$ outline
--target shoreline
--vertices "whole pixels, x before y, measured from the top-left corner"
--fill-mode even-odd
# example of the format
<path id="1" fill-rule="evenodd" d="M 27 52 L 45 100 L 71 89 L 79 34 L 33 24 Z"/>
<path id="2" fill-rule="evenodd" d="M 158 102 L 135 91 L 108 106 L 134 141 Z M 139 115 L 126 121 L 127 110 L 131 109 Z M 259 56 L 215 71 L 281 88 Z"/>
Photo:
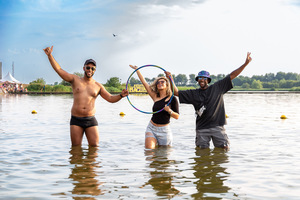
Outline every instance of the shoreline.
<path id="1" fill-rule="evenodd" d="M 300 93 L 300 91 L 233 91 L 235 90 L 231 91 L 233 90 L 226 92 L 232 94 L 233 94 L 237 93 L 235 94 L 281 94 L 290 93 L 288 94 L 295 93 Z"/>
<path id="2" fill-rule="evenodd" d="M 285 94 L 290 93 L 288 94 L 296 93 L 300 93 L 300 91 L 231 91 L 233 90 L 226 92 L 229 94 Z M 14 92 L 10 93 L 5 93 L 8 94 L 21 94 L 38 95 L 42 94 L 49 95 L 54 95 L 67 94 L 71 95 L 74 93 L 70 92 Z M 134 92 L 129 93 L 132 94 L 146 94 L 148 93 Z M 119 92 L 111 92 L 111 94 L 119 94 Z"/>

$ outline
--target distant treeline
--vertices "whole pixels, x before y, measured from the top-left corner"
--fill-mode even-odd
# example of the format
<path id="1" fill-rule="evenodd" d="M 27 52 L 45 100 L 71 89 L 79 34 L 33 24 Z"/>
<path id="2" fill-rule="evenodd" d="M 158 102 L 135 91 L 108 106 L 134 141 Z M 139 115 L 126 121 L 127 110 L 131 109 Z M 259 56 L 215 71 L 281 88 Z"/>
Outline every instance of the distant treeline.
<path id="1" fill-rule="evenodd" d="M 289 73 L 281 72 L 275 73 L 277 74 L 272 73 L 268 73 L 264 75 L 254 75 L 251 77 L 240 75 L 234 79 L 233 78 L 233 83 L 235 87 L 246 89 L 264 89 L 262 88 L 271 89 L 276 89 L 281 88 L 292 89 L 290 88 L 300 89 L 300 74 L 288 72 Z M 188 77 L 184 74 L 173 75 L 174 82 L 178 86 L 196 86 L 199 84 L 195 80 L 196 75 L 191 73 Z M 223 74 L 219 74 L 217 75 L 211 75 L 211 80 L 212 78 L 211 84 L 222 79 L 227 75 Z M 140 80 L 131 77 L 130 84 L 132 85 L 136 84 L 140 84 Z M 147 82 L 151 82 L 156 78 L 148 79 L 150 78 L 145 78 Z M 159 76 L 164 76 L 163 74 L 159 74 Z"/>
<path id="2" fill-rule="evenodd" d="M 288 72 L 288 73 L 283 72 L 279 72 L 275 74 L 273 73 L 268 73 L 264 75 L 254 75 L 250 78 L 251 77 L 243 76 L 241 75 L 237 77 L 232 81 L 234 85 L 242 88 L 249 89 L 249 88 L 256 89 L 264 89 L 262 88 L 273 89 L 284 88 L 289 89 L 296 88 L 300 87 L 300 74 Z"/>
<path id="3" fill-rule="evenodd" d="M 251 77 L 240 75 L 234 79 L 233 78 L 233 82 L 235 89 L 248 90 L 276 90 L 280 89 L 289 90 L 295 90 L 300 91 L 300 74 L 289 72 L 288 73 L 282 72 L 275 73 L 268 73 L 264 75 L 254 75 Z M 27 87 L 28 91 L 60 91 L 71 92 L 72 90 L 69 83 L 63 80 L 59 83 L 57 82 L 53 85 L 46 85 L 44 78 L 39 78 L 36 80 L 31 82 Z M 191 73 L 188 77 L 184 74 L 179 74 L 177 75 L 173 75 L 174 83 L 181 88 L 197 88 L 198 84 L 195 80 L 196 75 Z M 125 83 L 121 83 L 121 80 L 117 77 L 112 77 L 104 84 L 105 88 L 110 92 L 120 92 L 125 87 Z M 219 80 L 223 79 L 227 75 L 223 74 L 216 75 L 211 75 L 211 84 L 212 84 Z M 141 84 L 140 80 L 132 77 L 129 83 L 132 86 L 136 84 Z M 153 82 L 155 78 L 144 78 L 149 84 Z M 76 72 L 74 74 L 82 77 L 84 74 Z M 157 76 L 164 76 L 164 74 L 160 74 Z"/>

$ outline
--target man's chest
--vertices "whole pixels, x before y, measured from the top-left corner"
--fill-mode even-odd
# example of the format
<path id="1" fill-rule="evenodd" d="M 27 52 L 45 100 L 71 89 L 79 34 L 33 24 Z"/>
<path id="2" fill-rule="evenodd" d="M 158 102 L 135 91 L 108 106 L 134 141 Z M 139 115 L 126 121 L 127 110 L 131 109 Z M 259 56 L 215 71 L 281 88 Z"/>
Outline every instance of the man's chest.
<path id="1" fill-rule="evenodd" d="M 84 95 L 96 97 L 99 93 L 100 87 L 96 84 L 95 84 L 78 83 L 74 85 L 73 90 L 74 90 L 73 93 L 79 95 Z"/>

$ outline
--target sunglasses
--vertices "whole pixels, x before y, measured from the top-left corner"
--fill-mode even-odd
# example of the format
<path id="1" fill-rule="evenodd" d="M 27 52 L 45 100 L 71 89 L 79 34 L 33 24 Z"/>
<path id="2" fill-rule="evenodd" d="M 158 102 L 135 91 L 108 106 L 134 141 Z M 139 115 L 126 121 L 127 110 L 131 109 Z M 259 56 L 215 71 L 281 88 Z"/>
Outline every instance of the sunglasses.
<path id="1" fill-rule="evenodd" d="M 92 69 L 90 70 L 94 71 L 96 70 L 96 67 L 94 67 L 86 66 L 86 69 L 88 70 Z"/>
<path id="2" fill-rule="evenodd" d="M 205 77 L 198 77 L 198 81 L 199 79 L 206 80 L 208 79 Z"/>
<path id="3" fill-rule="evenodd" d="M 156 85 L 161 84 L 159 83 L 163 84 L 167 82 L 164 80 L 160 80 L 162 81 L 157 81 Z"/>

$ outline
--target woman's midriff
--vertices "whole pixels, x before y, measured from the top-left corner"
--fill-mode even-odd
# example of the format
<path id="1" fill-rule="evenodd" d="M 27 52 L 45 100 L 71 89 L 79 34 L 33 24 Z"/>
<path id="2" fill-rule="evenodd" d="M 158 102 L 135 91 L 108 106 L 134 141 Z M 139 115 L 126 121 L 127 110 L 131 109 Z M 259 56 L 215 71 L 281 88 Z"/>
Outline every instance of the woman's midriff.
<path id="1" fill-rule="evenodd" d="M 154 123 L 151 119 L 150 122 L 155 126 L 159 127 L 163 127 L 168 125 L 170 124 L 158 124 Z"/>

